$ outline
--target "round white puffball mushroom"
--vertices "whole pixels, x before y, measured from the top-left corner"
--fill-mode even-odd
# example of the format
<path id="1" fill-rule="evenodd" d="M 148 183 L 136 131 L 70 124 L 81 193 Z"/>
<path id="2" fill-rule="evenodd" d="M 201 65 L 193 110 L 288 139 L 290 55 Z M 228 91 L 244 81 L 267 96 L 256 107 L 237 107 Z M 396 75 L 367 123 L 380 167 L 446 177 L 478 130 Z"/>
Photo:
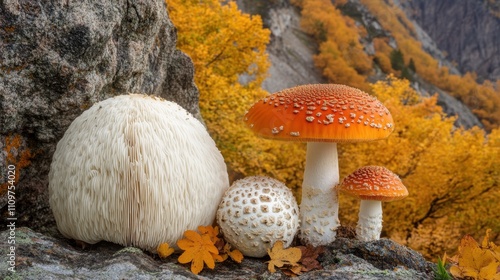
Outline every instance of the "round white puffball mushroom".
<path id="1" fill-rule="evenodd" d="M 234 182 L 230 188 L 226 191 L 219 206 L 217 213 L 217 221 L 226 241 L 240 251 L 246 256 L 253 257 L 264 257 L 267 253 L 267 249 L 272 247 L 275 242 L 280 240 L 284 242 L 285 247 L 290 245 L 294 238 L 299 226 L 298 207 L 297 203 L 291 191 L 281 182 L 273 178 L 262 176 L 251 176 Z"/>
<path id="2" fill-rule="evenodd" d="M 151 96 L 135 94 L 114 97 L 95 104 L 73 121 L 58 144 L 54 154 L 49 175 L 49 200 L 59 231 L 66 237 L 92 244 L 104 240 L 127 246 L 134 246 L 154 252 L 160 243 L 167 242 L 173 247 L 186 230 L 212 224 L 215 218 L 217 206 L 229 184 L 225 163 L 222 156 L 203 125 L 189 113 L 175 103 Z"/>

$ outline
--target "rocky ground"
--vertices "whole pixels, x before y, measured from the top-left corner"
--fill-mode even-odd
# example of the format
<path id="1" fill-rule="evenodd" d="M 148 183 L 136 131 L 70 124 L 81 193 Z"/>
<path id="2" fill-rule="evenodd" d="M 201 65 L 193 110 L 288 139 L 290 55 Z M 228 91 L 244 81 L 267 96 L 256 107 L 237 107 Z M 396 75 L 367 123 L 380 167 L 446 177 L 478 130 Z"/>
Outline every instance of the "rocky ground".
<path id="1" fill-rule="evenodd" d="M 53 229 L 54 237 L 36 232 L 28 228 L 18 228 L 16 232 L 16 258 L 15 273 L 8 271 L 9 263 L 5 259 L 10 251 L 10 245 L 3 243 L 0 247 L 0 278 L 5 279 L 117 279 L 281 279 L 290 278 L 278 270 L 274 275 L 267 270 L 266 259 L 245 258 L 240 265 L 228 260 L 223 263 L 217 264 L 214 270 L 205 269 L 198 276 L 191 273 L 188 266 L 180 264 L 176 261 L 178 253 L 162 260 L 157 256 L 132 247 L 124 247 L 106 242 L 102 242 L 84 249 L 76 245 L 74 241 L 63 238 Z M 433 264 L 425 260 L 419 253 L 398 244 L 388 239 L 370 242 L 360 242 L 348 235 L 344 235 L 331 244 L 318 259 L 324 269 L 305 272 L 297 278 L 302 279 L 433 279 Z M 11 232 L 4 231 L 0 233 L 0 240 L 6 240 Z"/>

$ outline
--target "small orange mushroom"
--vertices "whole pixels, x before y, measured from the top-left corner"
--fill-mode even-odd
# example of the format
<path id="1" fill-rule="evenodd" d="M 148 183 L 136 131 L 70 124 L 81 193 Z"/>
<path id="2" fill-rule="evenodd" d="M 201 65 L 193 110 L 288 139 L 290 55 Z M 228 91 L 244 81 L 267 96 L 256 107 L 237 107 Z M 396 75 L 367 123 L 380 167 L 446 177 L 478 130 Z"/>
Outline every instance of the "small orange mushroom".
<path id="1" fill-rule="evenodd" d="M 379 240 L 382 227 L 382 201 L 393 201 L 402 199 L 408 196 L 408 191 L 398 176 L 386 168 L 378 166 L 367 166 L 358 169 L 344 179 L 338 187 L 339 191 L 355 197 L 361 200 L 358 223 L 356 229 L 357 237 L 359 240 L 366 241 Z"/>

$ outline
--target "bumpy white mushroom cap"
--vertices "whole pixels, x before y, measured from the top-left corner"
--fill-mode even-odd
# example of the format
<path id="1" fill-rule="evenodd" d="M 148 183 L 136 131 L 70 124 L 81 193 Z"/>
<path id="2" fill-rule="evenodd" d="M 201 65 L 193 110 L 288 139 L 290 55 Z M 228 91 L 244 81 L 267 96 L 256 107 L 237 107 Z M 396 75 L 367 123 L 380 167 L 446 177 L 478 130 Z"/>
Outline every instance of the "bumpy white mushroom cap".
<path id="1" fill-rule="evenodd" d="M 74 120 L 58 144 L 54 154 L 49 175 L 49 188 L 50 204 L 59 230 L 64 236 L 92 244 L 104 240 L 128 246 L 134 246 L 153 252 L 160 243 L 165 242 L 174 245 L 186 229 L 195 229 L 200 225 L 208 225 L 213 223 L 218 205 L 229 184 L 225 163 L 215 144 L 202 124 L 180 106 L 156 97 L 134 94 L 114 97 L 97 103 Z"/>
<path id="2" fill-rule="evenodd" d="M 253 257 L 263 257 L 276 241 L 283 240 L 285 247 L 289 246 L 297 232 L 299 224 L 298 211 L 298 205 L 291 191 L 281 182 L 273 178 L 262 176 L 251 176 L 234 182 L 224 195 L 217 212 L 217 221 L 226 240 L 246 256 Z"/>

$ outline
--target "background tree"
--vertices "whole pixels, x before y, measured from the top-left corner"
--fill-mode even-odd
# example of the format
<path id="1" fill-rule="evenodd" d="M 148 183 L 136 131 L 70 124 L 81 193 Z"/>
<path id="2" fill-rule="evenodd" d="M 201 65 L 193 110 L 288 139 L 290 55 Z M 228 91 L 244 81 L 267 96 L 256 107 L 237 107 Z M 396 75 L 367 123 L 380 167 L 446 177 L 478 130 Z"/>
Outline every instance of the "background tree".
<path id="1" fill-rule="evenodd" d="M 384 234 L 412 247 L 420 249 L 427 257 L 436 257 L 446 251 L 450 253 L 456 250 L 459 239 L 450 239 L 450 236 L 478 233 L 480 235 L 484 230 L 479 229 L 492 228 L 494 232 L 500 231 L 500 207 L 499 203 L 500 161 L 499 131 L 495 130 L 486 136 L 483 130 L 476 128 L 466 130 L 453 127 L 454 118 L 446 118 L 436 103 L 436 97 L 422 98 L 411 88 L 408 81 L 391 78 L 384 82 L 379 82 L 373 85 L 373 92 L 390 110 L 395 120 L 395 130 L 387 140 L 368 143 L 341 145 L 341 169 L 342 177 L 364 165 L 383 165 L 398 174 L 409 190 L 410 196 L 405 200 L 384 204 Z M 341 216 L 343 220 L 355 224 L 357 211 L 342 211 L 342 209 L 352 209 L 358 207 L 359 202 L 343 197 L 341 201 Z M 421 238 L 425 235 L 425 243 Z"/>
<path id="2" fill-rule="evenodd" d="M 178 31 L 178 47 L 192 58 L 195 68 L 195 80 L 200 92 L 200 110 L 209 132 L 226 160 L 232 180 L 245 176 L 256 175 L 268 175 L 285 183 L 297 193 L 300 194 L 301 176 L 296 176 L 303 167 L 303 160 L 305 156 L 305 146 L 299 143 L 289 144 L 257 138 L 244 124 L 243 119 L 244 114 L 255 102 L 269 94 L 261 88 L 261 84 L 266 75 L 269 63 L 265 49 L 268 42 L 270 32 L 262 27 L 262 19 L 258 16 L 250 16 L 239 11 L 235 3 L 216 0 L 166 0 L 170 16 Z"/>
<path id="3" fill-rule="evenodd" d="M 366 75 L 372 70 L 372 63 L 371 59 L 364 51 L 359 39 L 359 33 L 364 31 L 358 29 L 354 21 L 350 18 L 345 16 L 328 0 L 304 0 L 294 3 L 302 8 L 301 16 L 301 25 L 304 30 L 315 38 L 319 45 L 319 54 L 314 57 L 314 61 L 317 67 L 323 70 L 323 75 L 332 83 L 347 84 L 365 90 L 370 89 L 366 80 Z"/>

